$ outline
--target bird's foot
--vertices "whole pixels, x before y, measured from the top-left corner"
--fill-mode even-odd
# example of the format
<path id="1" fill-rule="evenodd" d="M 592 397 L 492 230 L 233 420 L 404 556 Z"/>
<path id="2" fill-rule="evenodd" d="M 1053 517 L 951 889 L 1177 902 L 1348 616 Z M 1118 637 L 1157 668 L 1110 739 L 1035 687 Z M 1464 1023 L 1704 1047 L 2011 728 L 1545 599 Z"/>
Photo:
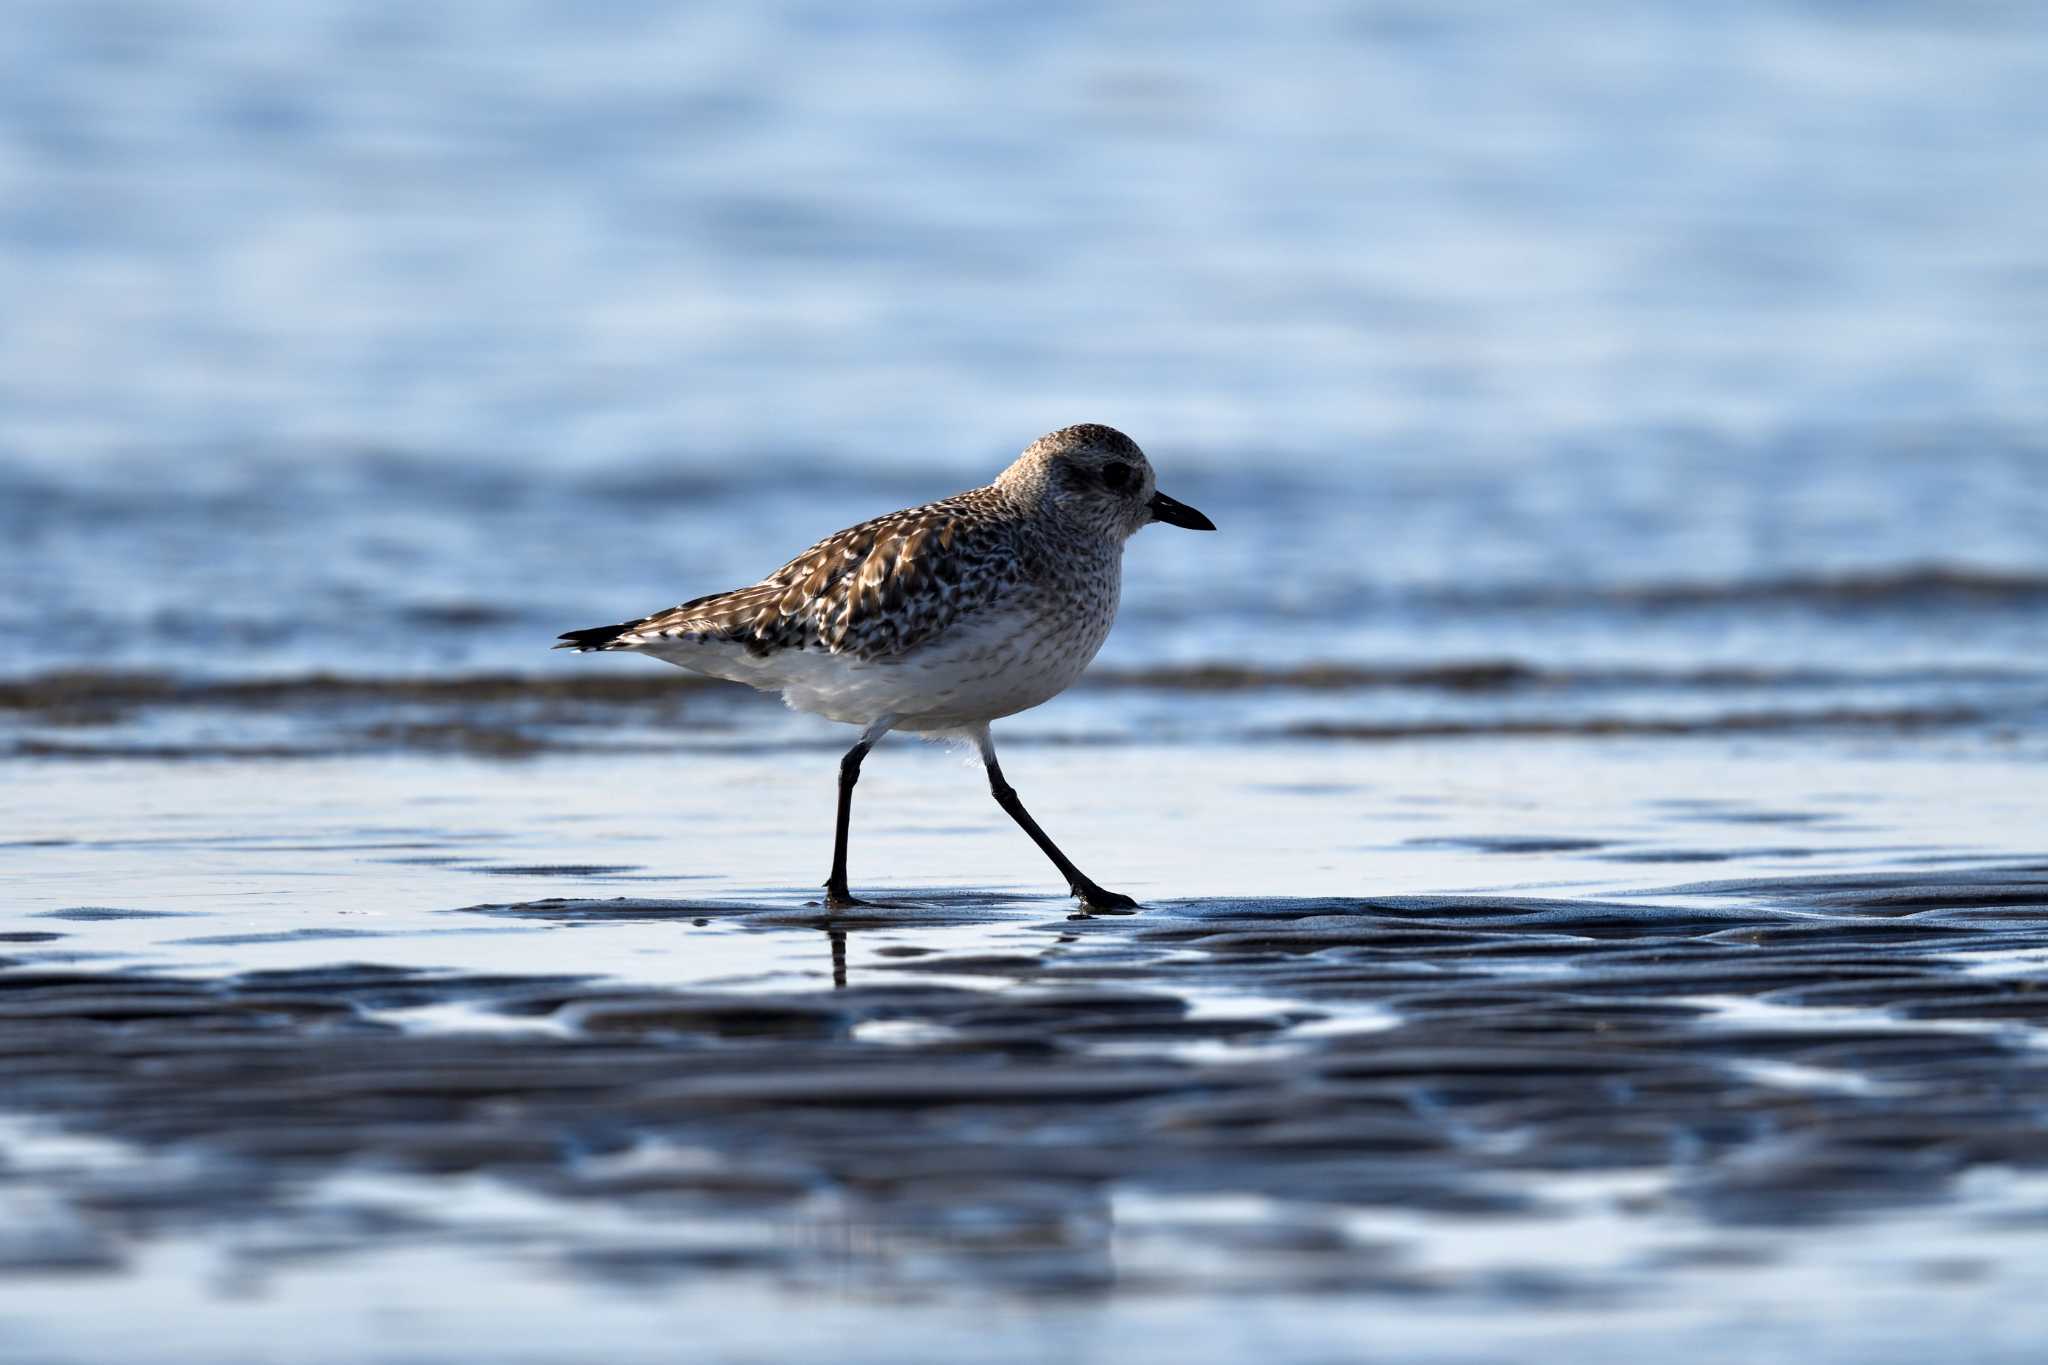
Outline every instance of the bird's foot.
<path id="1" fill-rule="evenodd" d="M 1091 911 L 1124 912 L 1136 911 L 1138 903 L 1129 896 L 1107 890 L 1089 883 L 1071 888 L 1074 895 Z"/>
<path id="2" fill-rule="evenodd" d="M 873 903 L 855 897 L 843 886 L 834 886 L 828 882 L 824 898 L 821 903 L 827 909 L 847 909 L 867 907 Z"/>

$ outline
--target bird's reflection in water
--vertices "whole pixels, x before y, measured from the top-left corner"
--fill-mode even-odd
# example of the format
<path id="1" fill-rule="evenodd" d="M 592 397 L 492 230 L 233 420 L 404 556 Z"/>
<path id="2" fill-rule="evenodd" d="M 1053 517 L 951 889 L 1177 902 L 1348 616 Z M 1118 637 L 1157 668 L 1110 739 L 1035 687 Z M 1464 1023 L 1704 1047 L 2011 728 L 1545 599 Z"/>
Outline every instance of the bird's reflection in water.
<path id="1" fill-rule="evenodd" d="M 848 953 L 847 949 L 849 927 L 828 922 L 820 926 L 828 939 L 832 984 L 835 990 L 847 989 L 849 983 Z M 1084 922 L 1102 918 L 1122 917 L 1139 913 L 1133 910 L 1113 909 L 1108 910 L 1083 908 L 1065 916 L 1068 922 Z M 1048 952 L 1057 952 L 1080 941 L 1080 934 L 1067 930 L 1054 938 Z M 863 928 L 875 928 L 862 924 Z"/>

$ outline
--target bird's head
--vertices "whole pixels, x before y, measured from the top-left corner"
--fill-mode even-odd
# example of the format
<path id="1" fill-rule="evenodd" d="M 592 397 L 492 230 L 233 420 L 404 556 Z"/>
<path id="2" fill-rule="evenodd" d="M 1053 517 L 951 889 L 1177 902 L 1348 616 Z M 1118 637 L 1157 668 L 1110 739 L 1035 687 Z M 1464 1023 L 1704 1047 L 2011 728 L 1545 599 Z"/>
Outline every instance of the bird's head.
<path id="1" fill-rule="evenodd" d="M 1036 439 L 996 481 L 997 486 L 1030 500 L 1059 519 L 1121 542 L 1149 523 L 1158 522 L 1193 530 L 1215 530 L 1214 524 L 1200 512 L 1157 491 L 1154 474 L 1142 450 L 1125 434 L 1104 425 L 1088 423 L 1063 428 Z"/>

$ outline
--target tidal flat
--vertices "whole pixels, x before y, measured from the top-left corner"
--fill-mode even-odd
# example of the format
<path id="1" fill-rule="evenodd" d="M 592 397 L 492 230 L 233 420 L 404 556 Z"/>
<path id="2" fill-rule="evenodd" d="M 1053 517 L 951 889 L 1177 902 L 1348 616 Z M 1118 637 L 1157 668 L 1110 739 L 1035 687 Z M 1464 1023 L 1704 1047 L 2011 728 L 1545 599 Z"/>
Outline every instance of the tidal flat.
<path id="1" fill-rule="evenodd" d="M 1703 1361 L 1783 1354 L 1905 1361 L 1968 1342 L 1971 1359 L 2028 1358 L 2048 1323 L 2036 1292 L 2048 1206 L 2048 864 L 2036 761 L 1992 740 L 1818 736 L 1789 740 L 1557 739 L 1016 748 L 1011 778 L 1086 868 L 1145 903 L 1136 914 L 1081 916 L 983 791 L 971 756 L 908 742 L 878 750 L 856 807 L 854 884 L 879 904 L 831 914 L 815 902 L 829 835 L 831 754 L 822 751 L 18 760 L 10 766 L 1 957 L 0 1350 L 14 1361 L 164 1360 L 358 1360 L 794 1359 L 1209 1360 L 1265 1352 L 1466 1361 L 1540 1349 L 1620 1361 L 1680 1334 Z"/>
<path id="2" fill-rule="evenodd" d="M 1321 2 L 1276 6 L 109 4 L 23 0 L 0 45 L 0 1330 L 3 1365 L 711 1362 L 1907 1362 L 2044 1358 L 2048 700 L 2048 54 L 2039 5 Z M 997 728 L 1009 780 L 1079 864 L 1143 911 L 1081 919 L 967 755 L 890 740 L 867 762 L 854 822 L 855 916 L 821 912 L 841 731 L 643 661 L 550 654 L 557 634 L 751 582 L 823 535 L 984 482 L 1038 432 L 1090 420 L 1124 429 L 1218 534 L 1133 539 L 1115 631 L 1079 685 Z"/>

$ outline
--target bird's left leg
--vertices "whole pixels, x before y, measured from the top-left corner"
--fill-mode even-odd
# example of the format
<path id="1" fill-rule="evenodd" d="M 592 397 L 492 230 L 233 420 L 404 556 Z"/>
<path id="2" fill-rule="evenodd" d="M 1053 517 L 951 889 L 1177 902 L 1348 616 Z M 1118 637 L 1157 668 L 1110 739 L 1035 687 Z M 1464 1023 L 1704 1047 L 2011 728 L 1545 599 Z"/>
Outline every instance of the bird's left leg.
<path id="1" fill-rule="evenodd" d="M 886 715 L 868 726 L 856 744 L 843 756 L 840 766 L 833 861 L 826 888 L 825 904 L 834 909 L 865 904 L 852 896 L 848 888 L 846 868 L 852 795 L 858 780 L 862 761 L 871 748 L 893 725 L 898 717 Z"/>
<path id="2" fill-rule="evenodd" d="M 998 762 L 989 728 L 985 724 L 973 733 L 986 768 L 992 794 L 997 802 L 1032 839 L 1068 880 L 1072 893 L 1093 910 L 1128 910 L 1137 908 L 1137 902 L 1129 896 L 1106 890 L 1089 879 L 1057 846 L 1025 809 L 1015 789 L 1008 784 Z"/>

